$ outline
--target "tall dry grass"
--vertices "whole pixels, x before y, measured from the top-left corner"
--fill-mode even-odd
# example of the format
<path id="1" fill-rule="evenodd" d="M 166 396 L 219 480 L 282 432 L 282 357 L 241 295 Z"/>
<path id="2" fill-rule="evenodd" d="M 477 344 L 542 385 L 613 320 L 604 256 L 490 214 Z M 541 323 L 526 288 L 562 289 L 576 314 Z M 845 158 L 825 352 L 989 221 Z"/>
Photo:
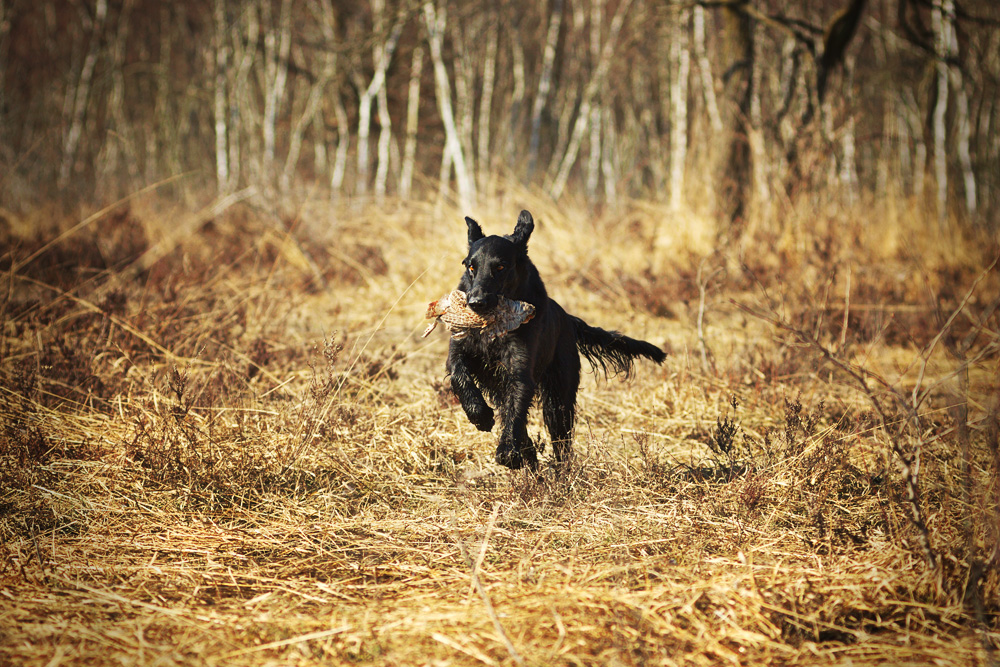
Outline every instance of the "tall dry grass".
<path id="1" fill-rule="evenodd" d="M 915 206 L 870 203 L 845 212 L 799 202 L 727 246 L 698 210 L 672 216 L 653 201 L 593 214 L 582 205 L 556 206 L 536 193 L 511 186 L 475 212 L 431 202 L 392 202 L 379 208 L 311 202 L 281 217 L 245 202 L 197 216 L 161 200 L 136 198 L 98 218 L 8 219 L 3 228 L 3 333 L 0 360 L 0 662 L 29 665 L 94 664 L 997 664 L 1000 608 L 997 415 L 1000 330 L 995 241 L 931 234 Z M 554 298 L 584 319 L 662 344 L 671 354 L 663 367 L 643 366 L 630 384 L 585 378 L 580 394 L 575 459 L 563 475 L 510 473 L 492 463 L 493 437 L 474 430 L 450 393 L 444 371 L 445 335 L 421 339 L 425 303 L 453 287 L 464 250 L 463 214 L 473 214 L 489 233 L 507 233 L 522 206 L 539 221 L 529 248 Z M 530 432 L 544 444 L 544 430 L 535 418 Z"/>

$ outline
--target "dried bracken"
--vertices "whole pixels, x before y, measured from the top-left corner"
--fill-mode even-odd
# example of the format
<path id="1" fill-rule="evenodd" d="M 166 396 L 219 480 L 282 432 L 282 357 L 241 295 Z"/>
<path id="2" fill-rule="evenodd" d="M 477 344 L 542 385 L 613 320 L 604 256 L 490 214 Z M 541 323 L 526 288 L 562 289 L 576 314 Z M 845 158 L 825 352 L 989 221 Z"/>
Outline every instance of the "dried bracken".
<path id="1" fill-rule="evenodd" d="M 458 412 L 438 353 L 405 340 L 414 314 L 398 306 L 401 288 L 442 250 L 438 219 L 416 207 L 394 208 L 408 223 L 375 232 L 369 217 L 344 204 L 330 229 L 326 202 L 306 228 L 329 235 L 296 237 L 317 258 L 324 242 L 355 258 L 358 248 L 379 244 L 388 279 L 360 280 L 357 273 L 326 272 L 327 290 L 317 290 L 312 268 L 245 240 L 272 234 L 275 222 L 252 207 L 219 215 L 139 280 L 118 280 L 122 272 L 102 265 L 102 230 L 82 229 L 12 272 L 77 220 L 61 220 L 49 233 L 18 219 L 0 226 L 0 370 L 0 665 L 363 665 L 755 665 L 996 665 L 1000 638 L 1000 462 L 997 366 L 1000 350 L 1000 272 L 993 268 L 966 299 L 991 261 L 916 252 L 941 241 L 912 232 L 908 216 L 846 215 L 833 227 L 801 228 L 802 247 L 780 263 L 764 238 L 749 234 L 740 259 L 755 268 L 756 292 L 734 272 L 718 274 L 706 294 L 703 333 L 711 364 L 703 371 L 699 354 L 697 256 L 665 253 L 663 277 L 646 280 L 648 239 L 606 212 L 599 229 L 617 229 L 612 255 L 592 259 L 590 243 L 564 245 L 551 287 L 582 317 L 676 340 L 687 351 L 624 384 L 583 377 L 574 459 L 556 468 L 547 440 L 539 474 L 501 473 L 493 458 L 496 435 L 477 432 Z M 953 289 L 950 305 L 908 301 L 900 290 L 899 269 Z M 668 316 L 620 286 L 628 279 L 661 290 L 650 298 L 689 304 L 686 316 Z M 548 234 L 562 239 L 578 232 L 584 212 L 550 205 Z M 915 253 L 884 256 L 854 243 L 888 233 L 907 239 Z M 163 238 L 175 222 L 157 210 L 135 215 L 151 238 Z M 919 429 L 886 388 L 905 388 L 910 406 L 917 381 Z M 935 558 L 929 564 L 909 493 L 913 489 Z M 491 312 L 465 327 L 478 337 L 502 319 Z M 884 419 L 855 377 L 860 361 Z M 635 218 L 650 230 L 664 218 L 656 208 Z M 905 479 L 894 446 L 919 463 Z M 730 297 L 776 319 L 772 323 L 733 307 Z M 854 264 L 850 299 L 845 299 L 844 263 Z M 449 297 L 432 316 L 461 313 Z M 816 337 L 826 353 L 780 324 Z M 804 280 L 787 283 L 791 271 L 826 279 Z M 116 289 L 93 297 L 101 279 Z"/>
<path id="2" fill-rule="evenodd" d="M 533 305 L 525 302 L 512 300 L 499 296 L 496 308 L 484 315 L 479 314 L 468 307 L 465 293 L 459 290 L 455 290 L 439 299 L 430 303 L 426 313 L 428 319 L 435 318 L 421 336 L 426 337 L 434 330 L 439 322 L 443 323 L 454 339 L 462 339 L 475 330 L 488 339 L 493 339 L 506 334 L 534 317 L 535 309 Z"/>

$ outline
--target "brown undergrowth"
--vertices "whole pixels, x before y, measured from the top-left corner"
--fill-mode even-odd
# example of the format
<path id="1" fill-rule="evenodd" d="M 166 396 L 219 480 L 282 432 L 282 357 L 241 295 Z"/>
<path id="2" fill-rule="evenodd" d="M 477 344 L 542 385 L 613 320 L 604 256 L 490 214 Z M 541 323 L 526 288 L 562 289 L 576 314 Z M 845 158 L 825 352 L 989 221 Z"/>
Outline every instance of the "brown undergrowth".
<path id="1" fill-rule="evenodd" d="M 607 249 L 615 218 L 609 214 L 590 222 L 598 233 L 572 242 L 574 217 L 539 203 L 532 251 L 553 296 L 586 320 L 654 341 L 671 351 L 663 367 L 642 366 L 632 382 L 583 380 L 575 459 L 561 469 L 546 463 L 538 475 L 507 472 L 492 463 L 493 437 L 474 431 L 446 387 L 444 334 L 420 340 L 425 303 L 453 286 L 464 242 L 460 215 L 414 204 L 315 217 L 275 220 L 251 208 L 235 207 L 201 223 L 179 243 L 154 209 L 120 209 L 59 239 L 76 221 L 53 222 L 46 232 L 3 229 L 3 333 L 0 355 L 0 662 L 12 664 L 692 664 L 997 664 L 1000 629 L 998 394 L 998 276 L 988 244 L 960 244 L 940 255 L 877 246 L 860 227 L 843 236 L 821 231 L 774 250 L 657 247 L 652 204 L 628 213 L 634 224 Z M 488 232 L 509 231 L 509 217 L 483 220 Z M 542 425 L 535 418 L 531 434 L 545 447 Z"/>

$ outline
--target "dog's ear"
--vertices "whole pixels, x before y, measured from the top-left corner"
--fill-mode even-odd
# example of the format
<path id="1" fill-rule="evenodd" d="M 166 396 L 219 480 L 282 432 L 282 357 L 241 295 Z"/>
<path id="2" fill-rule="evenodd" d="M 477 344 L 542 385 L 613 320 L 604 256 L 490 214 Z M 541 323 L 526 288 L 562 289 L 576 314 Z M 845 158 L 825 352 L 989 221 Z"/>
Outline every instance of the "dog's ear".
<path id="1" fill-rule="evenodd" d="M 522 210 L 520 214 L 514 230 L 510 237 L 511 241 L 518 245 L 523 246 L 526 251 L 527 248 L 527 242 L 534 228 L 534 222 L 531 214 L 526 210 Z"/>
<path id="2" fill-rule="evenodd" d="M 478 222 L 466 215 L 465 220 L 468 227 L 468 242 L 470 246 L 477 241 L 485 237 Z"/>

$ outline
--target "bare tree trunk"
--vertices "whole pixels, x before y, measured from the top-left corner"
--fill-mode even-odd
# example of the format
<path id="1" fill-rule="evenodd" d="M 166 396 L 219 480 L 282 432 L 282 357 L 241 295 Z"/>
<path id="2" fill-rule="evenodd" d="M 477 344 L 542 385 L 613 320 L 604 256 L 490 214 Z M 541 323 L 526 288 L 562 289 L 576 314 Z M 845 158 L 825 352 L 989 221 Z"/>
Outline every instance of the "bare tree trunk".
<path id="1" fill-rule="evenodd" d="M 540 142 L 541 119 L 551 87 L 552 72 L 556 54 L 556 50 L 562 18 L 563 0 L 553 0 L 551 13 L 543 55 L 543 59 L 537 92 L 533 103 L 531 115 L 531 126 L 529 143 L 528 180 L 532 178 L 537 165 Z"/>
<path id="2" fill-rule="evenodd" d="M 842 151 L 839 178 L 842 187 L 846 189 L 846 196 L 848 204 L 853 205 L 858 201 L 858 181 L 856 159 L 855 130 L 855 120 L 853 115 L 848 112 L 848 117 L 845 122 L 842 132 L 841 143 Z M 849 99 L 854 97 L 851 93 L 854 82 L 854 62 L 852 57 L 845 58 L 843 65 L 844 75 L 844 88 Z"/>
<path id="3" fill-rule="evenodd" d="M 687 134 L 688 130 L 687 103 L 688 82 L 690 63 L 687 35 L 690 12 L 685 9 L 680 11 L 675 24 L 669 50 L 670 68 L 674 70 L 670 88 L 671 118 L 670 140 L 671 144 L 669 202 L 670 210 L 675 213 L 681 209 L 684 195 L 684 180 L 687 151 Z"/>
<path id="4" fill-rule="evenodd" d="M 98 157 L 98 175 L 97 190 L 107 198 L 116 196 L 116 190 L 119 185 L 118 180 L 120 176 L 119 162 L 122 155 L 132 187 L 139 176 L 137 158 L 131 130 L 124 108 L 125 87 L 124 76 L 125 52 L 127 44 L 130 16 L 133 5 L 133 0 L 124 0 L 119 13 L 117 29 L 111 47 L 111 58 L 110 71 L 111 87 L 106 109 L 109 115 L 108 130 L 104 135 L 104 144 Z"/>
<path id="5" fill-rule="evenodd" d="M 9 130 L 7 119 L 6 80 L 7 66 L 9 55 L 9 37 L 12 11 L 9 0 L 0 0 L 0 146 L 5 147 L 9 145 L 6 140 Z M 5 148 L 0 148 L 1 152 Z"/>
<path id="6" fill-rule="evenodd" d="M 905 113 L 903 120 L 909 130 L 908 134 L 914 139 L 914 150 L 912 166 L 913 180 L 913 194 L 916 200 L 922 204 L 925 193 L 927 165 L 927 143 L 925 139 L 923 121 L 916 98 L 911 90 L 907 89 L 904 91 L 905 97 L 901 112 Z"/>
<path id="7" fill-rule="evenodd" d="M 696 3 L 692 8 L 693 38 L 694 53 L 699 72 L 706 109 L 709 118 L 711 129 L 715 132 L 720 132 L 724 129 L 716 98 L 714 79 L 709 60 L 706 54 L 705 41 L 705 26 L 704 9 L 702 5 Z"/>
<path id="8" fill-rule="evenodd" d="M 753 55 L 750 65 L 750 94 L 749 117 L 747 127 L 748 140 L 750 145 L 752 178 L 753 186 L 755 191 L 754 198 L 757 209 L 758 218 L 766 222 L 770 219 L 771 207 L 769 182 L 769 167 L 763 131 L 763 120 L 761 104 L 761 59 L 758 53 L 758 41 L 751 32 L 752 50 Z M 757 29 L 755 24 L 750 27 L 752 32 Z"/>
<path id="9" fill-rule="evenodd" d="M 499 41 L 498 36 L 499 28 L 496 17 L 492 13 L 486 25 L 487 39 L 483 67 L 482 86 L 480 96 L 480 104 L 478 118 L 478 133 L 477 156 L 479 167 L 480 188 L 487 187 L 492 165 L 490 149 L 491 119 L 495 81 L 498 46 Z"/>
<path id="10" fill-rule="evenodd" d="M 508 163 L 513 163 L 517 156 L 517 142 L 520 135 L 521 112 L 526 92 L 526 81 L 523 47 L 521 46 L 519 33 L 511 30 L 511 43 L 512 73 L 514 84 L 511 100 L 509 124 L 506 145 L 506 152 Z"/>
<path id="11" fill-rule="evenodd" d="M 470 174 L 476 174 L 474 147 L 472 140 L 474 112 L 475 106 L 473 91 L 476 70 L 473 56 L 470 52 L 466 40 L 466 27 L 457 22 L 452 22 L 449 26 L 452 39 L 452 46 L 455 56 L 453 60 L 455 109 L 458 134 Z M 475 32 L 476 28 L 470 28 Z"/>
<path id="12" fill-rule="evenodd" d="M 434 69 L 437 100 L 446 135 L 446 157 L 454 163 L 460 200 L 463 206 L 470 207 L 475 197 L 474 180 L 467 168 L 452 109 L 451 96 L 451 87 L 442 52 L 442 40 L 446 24 L 445 12 L 436 10 L 433 2 L 425 2 L 423 6 L 423 16 L 427 29 L 429 46 Z"/>
<path id="13" fill-rule="evenodd" d="M 384 199 L 387 189 L 387 181 L 390 159 L 390 149 L 392 134 L 392 125 L 389 111 L 386 87 L 382 86 L 377 96 L 377 108 L 380 127 L 378 146 L 378 164 L 376 172 L 375 187 L 376 198 L 380 202 Z"/>
<path id="14" fill-rule="evenodd" d="M 596 105 L 591 109 L 589 146 L 590 150 L 588 160 L 585 185 L 586 194 L 590 201 L 596 201 L 600 175 L 600 165 L 602 148 L 601 139 L 601 118 L 602 110 L 601 105 Z M 592 0 L 590 18 L 590 54 L 591 62 L 597 63 L 600 57 L 604 8 L 604 0 Z"/>
<path id="15" fill-rule="evenodd" d="M 281 191 L 287 191 L 291 184 L 291 180 L 298 163 L 304 132 L 317 116 L 329 82 L 332 78 L 336 67 L 337 58 L 334 11 L 331 0 L 317 0 L 312 7 L 314 16 L 319 23 L 324 42 L 324 51 L 320 71 L 315 82 L 311 86 L 301 115 L 290 133 L 289 148 L 280 182 Z"/>
<path id="16" fill-rule="evenodd" d="M 957 67 L 950 69 L 951 82 L 955 90 L 955 118 L 958 125 L 956 135 L 956 150 L 960 167 L 962 171 L 966 210 L 969 215 L 975 214 L 977 207 L 977 189 L 975 175 L 972 166 L 970 150 L 971 129 L 970 125 L 968 95 L 964 84 L 962 70 Z M 953 19 L 949 22 L 948 39 L 948 51 L 953 57 L 957 58 L 959 54 L 959 43 Z"/>
<path id="17" fill-rule="evenodd" d="M 400 180 L 400 196 L 404 199 L 409 199 L 411 192 L 419 125 L 420 84 L 423 67 L 424 50 L 422 45 L 416 44 L 412 55 L 408 93 L 406 129 L 405 130 L 406 135 Z"/>
<path id="18" fill-rule="evenodd" d="M 91 23 L 91 31 L 88 49 L 75 85 L 72 89 L 72 101 L 70 123 L 63 142 L 63 152 L 58 181 L 60 187 L 65 187 L 69 182 L 84 128 L 84 121 L 89 99 L 93 73 L 96 65 L 100 43 L 108 8 L 107 0 L 97 0 L 94 17 Z"/>
<path id="19" fill-rule="evenodd" d="M 535 176 L 544 183 L 549 184 L 555 180 L 560 164 L 561 157 L 565 155 L 572 139 L 572 130 L 579 112 L 578 108 L 582 94 L 586 87 L 587 78 L 596 68 L 596 61 L 587 64 L 584 59 L 579 57 L 565 58 L 559 72 L 559 86 L 551 91 L 548 104 L 550 118 L 559 115 L 555 123 L 548 123 L 553 140 L 550 144 L 549 158 L 544 177 Z M 570 11 L 567 17 L 572 19 L 562 30 L 562 41 L 571 48 L 581 41 L 585 24 L 583 12 Z M 586 70 L 585 65 L 591 69 Z"/>
<path id="20" fill-rule="evenodd" d="M 947 218 L 947 194 L 948 190 L 947 171 L 946 138 L 947 133 L 946 120 L 949 86 L 948 64 L 947 60 L 950 55 L 950 35 L 952 28 L 954 8 L 953 0 L 939 0 L 932 8 L 932 24 L 935 37 L 936 65 L 936 97 L 932 115 L 932 126 L 934 141 L 934 159 L 936 186 L 936 200 L 939 226 L 943 228 Z"/>
<path id="21" fill-rule="evenodd" d="M 724 26 L 724 63 L 727 76 L 726 93 L 730 108 L 727 114 L 727 135 L 728 151 L 722 173 L 721 204 L 724 208 L 723 213 L 729 225 L 728 233 L 732 236 L 739 235 L 745 222 L 751 175 L 751 153 L 749 141 L 749 114 L 752 97 L 753 23 L 749 13 L 748 0 L 737 0 L 723 8 Z"/>
<path id="22" fill-rule="evenodd" d="M 258 54 L 257 45 L 260 27 L 257 7 L 253 5 L 242 5 L 239 17 L 228 31 L 234 69 L 232 77 L 227 76 L 228 88 L 227 100 L 228 108 L 228 183 L 226 190 L 231 192 L 237 189 L 241 180 L 242 164 L 245 151 L 242 147 L 242 135 L 246 133 L 254 106 L 248 84 L 249 76 L 254 62 Z"/>
<path id="23" fill-rule="evenodd" d="M 156 90 L 155 115 L 157 122 L 157 131 L 148 132 L 148 145 L 150 149 L 147 158 L 147 181 L 152 182 L 158 173 L 158 166 L 162 161 L 166 167 L 166 174 L 177 174 L 183 171 L 181 156 L 181 147 L 178 140 L 179 132 L 176 121 L 178 107 L 172 104 L 173 95 L 171 93 L 172 26 L 173 22 L 170 5 L 163 4 L 160 13 L 160 36 L 159 57 L 156 75 Z"/>
<path id="24" fill-rule="evenodd" d="M 605 202 L 610 205 L 615 205 L 617 201 L 617 185 L 619 177 L 615 162 L 615 149 L 617 137 L 614 122 L 614 115 L 610 109 L 604 108 L 602 121 L 604 128 L 602 133 L 604 138 L 604 146 L 602 150 L 602 175 L 604 180 L 605 196 Z"/>
<path id="25" fill-rule="evenodd" d="M 215 53 L 214 102 L 215 152 L 217 189 L 220 194 L 229 190 L 230 183 L 229 160 L 227 145 L 229 133 L 227 111 L 227 95 L 226 88 L 229 53 L 225 0 L 213 0 L 213 15 L 215 27 Z"/>
<path id="26" fill-rule="evenodd" d="M 359 85 L 363 90 L 359 103 L 357 166 L 357 181 L 356 186 L 359 196 L 368 192 L 369 168 L 369 159 L 368 155 L 372 105 L 385 83 L 387 70 L 398 42 L 403 25 L 400 17 L 396 19 L 384 42 L 379 40 L 384 33 L 384 0 L 373 0 L 372 5 L 375 38 L 373 46 L 374 74 L 368 86 Z"/>
<path id="27" fill-rule="evenodd" d="M 318 112 L 313 119 L 312 135 L 313 143 L 314 169 L 317 178 L 326 174 L 329 168 L 328 157 L 327 137 L 324 115 Z"/>
<path id="28" fill-rule="evenodd" d="M 262 22 L 266 24 L 264 36 L 265 80 L 263 126 L 263 152 L 262 175 L 269 186 L 274 175 L 274 165 L 276 150 L 276 126 L 278 113 L 285 95 L 291 39 L 291 0 L 281 0 L 277 25 L 273 24 L 271 8 L 272 0 L 261 0 L 261 8 Z"/>
<path id="29" fill-rule="evenodd" d="M 450 179 L 454 163 L 451 152 L 451 145 L 446 143 L 442 156 L 438 179 L 438 193 L 437 198 L 439 207 L 447 196 L 450 185 Z"/>
<path id="30" fill-rule="evenodd" d="M 330 183 L 331 191 L 331 197 L 338 195 L 341 191 L 346 173 L 346 166 L 350 141 L 349 120 L 339 89 L 333 96 L 334 111 L 337 122 L 338 137 Z"/>
<path id="31" fill-rule="evenodd" d="M 549 190 L 554 200 L 560 197 L 568 179 L 570 171 L 576 159 L 590 116 L 591 107 L 597 92 L 603 84 L 609 70 L 619 34 L 632 0 L 622 0 L 611 23 L 607 40 L 604 45 L 595 71 L 585 89 L 572 135 L 555 178 Z"/>

